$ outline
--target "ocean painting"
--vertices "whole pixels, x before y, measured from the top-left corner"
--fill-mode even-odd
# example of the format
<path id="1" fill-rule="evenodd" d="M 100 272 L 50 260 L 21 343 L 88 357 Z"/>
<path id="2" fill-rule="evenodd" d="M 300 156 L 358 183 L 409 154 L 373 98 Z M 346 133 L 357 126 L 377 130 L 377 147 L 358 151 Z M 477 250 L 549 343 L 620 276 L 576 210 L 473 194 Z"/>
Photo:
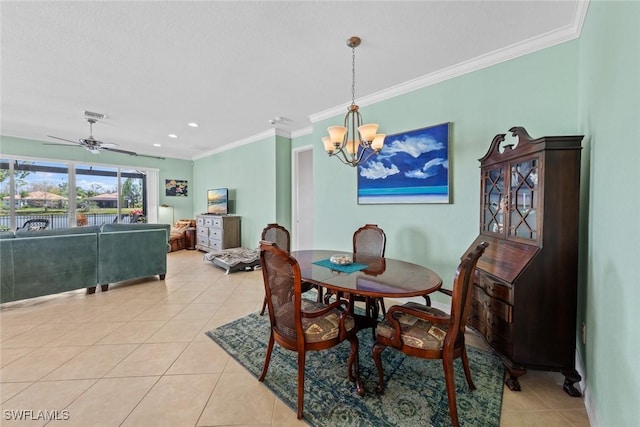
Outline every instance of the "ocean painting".
<path id="1" fill-rule="evenodd" d="M 385 204 L 450 203 L 449 162 L 449 138 L 450 122 L 387 136 L 380 154 L 371 156 L 365 163 L 358 166 L 358 204 Z"/>

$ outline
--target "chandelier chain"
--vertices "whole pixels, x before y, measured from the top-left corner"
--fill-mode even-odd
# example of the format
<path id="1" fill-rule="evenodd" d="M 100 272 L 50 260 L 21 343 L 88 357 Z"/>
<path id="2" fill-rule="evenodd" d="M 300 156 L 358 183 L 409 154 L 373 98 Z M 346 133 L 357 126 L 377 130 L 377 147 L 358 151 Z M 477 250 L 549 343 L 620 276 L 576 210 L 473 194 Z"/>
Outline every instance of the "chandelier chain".
<path id="1" fill-rule="evenodd" d="M 352 105 L 355 105 L 355 47 L 352 47 Z"/>

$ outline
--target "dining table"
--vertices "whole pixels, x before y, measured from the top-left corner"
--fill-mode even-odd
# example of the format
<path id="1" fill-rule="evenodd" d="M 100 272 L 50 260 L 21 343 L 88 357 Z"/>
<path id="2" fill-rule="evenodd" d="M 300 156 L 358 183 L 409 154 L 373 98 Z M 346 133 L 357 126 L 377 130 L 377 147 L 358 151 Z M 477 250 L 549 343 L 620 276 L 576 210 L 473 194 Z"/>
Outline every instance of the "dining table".
<path id="1" fill-rule="evenodd" d="M 440 276 L 428 268 L 417 264 L 392 258 L 367 255 L 356 253 L 327 250 L 312 249 L 292 251 L 291 256 L 295 258 L 299 264 L 302 280 L 330 290 L 337 295 L 345 294 L 376 298 L 404 298 L 421 296 L 425 297 L 441 288 L 442 280 Z M 356 317 L 359 329 L 367 327 L 375 327 L 377 320 L 364 315 L 353 313 Z M 335 264 L 330 261 L 332 257 L 351 260 L 346 264 Z M 350 305 L 353 311 L 353 298 Z"/>

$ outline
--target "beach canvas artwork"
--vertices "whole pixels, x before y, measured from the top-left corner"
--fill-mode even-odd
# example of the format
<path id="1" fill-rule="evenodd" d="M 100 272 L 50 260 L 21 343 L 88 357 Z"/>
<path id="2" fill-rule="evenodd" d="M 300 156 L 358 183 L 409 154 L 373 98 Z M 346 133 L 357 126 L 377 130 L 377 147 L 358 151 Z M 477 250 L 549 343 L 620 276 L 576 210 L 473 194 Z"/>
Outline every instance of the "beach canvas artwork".
<path id="1" fill-rule="evenodd" d="M 449 158 L 449 140 L 450 122 L 387 136 L 382 149 L 378 156 L 374 155 L 358 167 L 358 204 L 387 204 L 450 203 Z"/>

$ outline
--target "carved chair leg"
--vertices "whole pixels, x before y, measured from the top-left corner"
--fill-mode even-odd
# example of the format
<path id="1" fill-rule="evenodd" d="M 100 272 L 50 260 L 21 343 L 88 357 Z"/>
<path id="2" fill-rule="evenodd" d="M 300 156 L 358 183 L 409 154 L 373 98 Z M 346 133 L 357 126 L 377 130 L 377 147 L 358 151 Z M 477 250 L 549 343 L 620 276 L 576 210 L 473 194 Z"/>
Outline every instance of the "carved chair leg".
<path id="1" fill-rule="evenodd" d="M 347 339 L 351 342 L 351 348 L 349 357 L 348 362 L 348 374 L 349 380 L 356 383 L 357 394 L 361 396 L 365 395 L 365 389 L 361 380 L 360 376 L 359 363 L 359 359 L 358 355 L 359 351 L 359 343 L 357 338 L 355 335 Z"/>
<path id="2" fill-rule="evenodd" d="M 263 303 L 262 308 L 260 312 L 260 316 L 264 315 L 266 307 L 267 307 L 267 301 L 266 296 L 263 301 Z"/>
<path id="3" fill-rule="evenodd" d="M 260 382 L 264 381 L 269 366 L 273 348 L 274 346 L 274 338 L 273 333 L 271 333 L 269 338 L 267 350 L 265 358 L 265 360 L 262 372 L 259 378 Z"/>
<path id="4" fill-rule="evenodd" d="M 445 377 L 447 395 L 448 399 L 450 415 L 452 423 L 452 426 L 457 427 L 459 426 L 459 422 L 457 413 L 455 385 L 454 375 L 453 358 L 452 356 L 443 356 L 443 365 Z"/>
<path id="5" fill-rule="evenodd" d="M 470 390 L 475 390 L 476 388 L 475 384 L 473 382 L 471 375 L 467 353 L 466 348 L 466 346 L 463 346 L 461 355 L 462 363 L 466 379 Z"/>
<path id="6" fill-rule="evenodd" d="M 386 317 L 386 309 L 385 305 L 384 300 L 383 298 L 379 298 L 379 301 L 378 299 L 380 306 L 380 312 L 381 312 L 383 317 Z"/>
<path id="7" fill-rule="evenodd" d="M 379 343 L 375 343 L 372 351 L 374 360 L 378 373 L 379 382 L 376 388 L 376 393 L 381 394 L 384 392 L 384 377 L 382 364 L 381 357 L 381 353 L 385 350 L 386 346 Z"/>
<path id="8" fill-rule="evenodd" d="M 297 418 L 302 420 L 303 416 L 304 390 L 305 366 L 305 360 L 306 352 L 302 351 L 298 353 L 298 370 L 297 405 Z"/>

